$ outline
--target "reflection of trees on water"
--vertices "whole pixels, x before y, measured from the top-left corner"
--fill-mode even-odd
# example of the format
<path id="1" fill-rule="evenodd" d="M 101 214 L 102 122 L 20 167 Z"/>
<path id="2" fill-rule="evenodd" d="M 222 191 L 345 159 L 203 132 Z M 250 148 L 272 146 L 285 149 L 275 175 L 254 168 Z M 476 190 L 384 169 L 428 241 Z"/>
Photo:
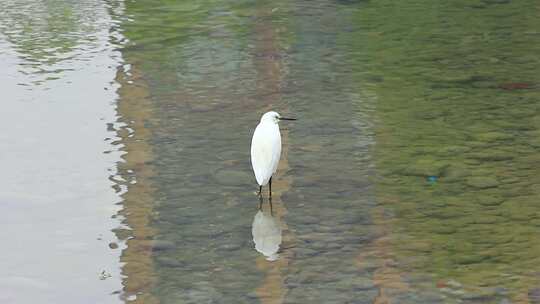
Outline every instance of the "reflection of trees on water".
<path id="1" fill-rule="evenodd" d="M 100 19 L 109 18 L 100 1 L 50 1 L 46 0 L 38 1 L 12 0 L 3 3 L 0 12 L 0 32 L 11 45 L 23 61 L 21 65 L 31 73 L 50 72 L 63 69 L 53 66 L 57 63 L 68 60 L 77 54 L 76 49 L 81 48 L 92 48 L 97 37 L 97 33 L 102 30 L 107 31 L 108 22 L 99 22 Z M 103 24 L 103 28 L 99 28 L 99 24 Z"/>

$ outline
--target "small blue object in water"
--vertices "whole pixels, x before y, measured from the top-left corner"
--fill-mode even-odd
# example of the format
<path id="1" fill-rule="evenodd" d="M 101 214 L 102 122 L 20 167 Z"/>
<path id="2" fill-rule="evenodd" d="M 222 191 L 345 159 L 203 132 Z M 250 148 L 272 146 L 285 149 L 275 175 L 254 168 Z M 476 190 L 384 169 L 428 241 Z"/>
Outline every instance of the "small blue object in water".
<path id="1" fill-rule="evenodd" d="M 438 177 L 436 176 L 429 176 L 428 175 L 427 180 L 429 183 L 433 183 L 437 182 Z"/>

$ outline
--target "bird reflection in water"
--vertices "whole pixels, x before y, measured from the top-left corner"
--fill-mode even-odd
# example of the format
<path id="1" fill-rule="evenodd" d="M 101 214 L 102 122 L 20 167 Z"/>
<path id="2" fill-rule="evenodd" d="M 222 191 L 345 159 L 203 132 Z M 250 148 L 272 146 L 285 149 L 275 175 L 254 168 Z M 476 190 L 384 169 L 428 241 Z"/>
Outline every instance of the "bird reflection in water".
<path id="1" fill-rule="evenodd" d="M 279 219 L 273 215 L 271 198 L 270 197 L 268 206 L 265 211 L 262 195 L 260 198 L 259 210 L 255 215 L 252 226 L 252 234 L 255 245 L 255 249 L 266 257 L 266 260 L 271 261 L 276 261 L 279 257 L 278 253 L 282 240 L 282 234 L 281 223 Z"/>

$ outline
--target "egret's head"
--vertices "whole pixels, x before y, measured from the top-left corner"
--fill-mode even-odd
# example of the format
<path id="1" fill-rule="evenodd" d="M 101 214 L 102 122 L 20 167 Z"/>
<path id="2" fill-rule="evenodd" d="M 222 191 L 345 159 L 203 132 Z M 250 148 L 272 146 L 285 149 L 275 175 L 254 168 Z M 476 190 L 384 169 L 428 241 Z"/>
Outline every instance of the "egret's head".
<path id="1" fill-rule="evenodd" d="M 262 122 L 271 122 L 278 123 L 280 118 L 280 114 L 274 111 L 269 111 L 262 116 L 261 121 Z"/>
<path id="2" fill-rule="evenodd" d="M 283 117 L 278 113 L 274 111 L 269 111 L 262 116 L 261 121 L 262 122 L 272 122 L 277 124 L 280 120 L 295 120 L 297 119 L 291 118 L 287 118 Z"/>

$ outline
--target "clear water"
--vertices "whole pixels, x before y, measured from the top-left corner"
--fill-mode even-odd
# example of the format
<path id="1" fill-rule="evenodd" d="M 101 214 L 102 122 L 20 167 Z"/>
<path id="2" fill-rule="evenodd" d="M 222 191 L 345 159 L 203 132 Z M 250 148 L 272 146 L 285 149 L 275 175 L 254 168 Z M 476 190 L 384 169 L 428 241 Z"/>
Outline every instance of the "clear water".
<path id="1" fill-rule="evenodd" d="M 539 243 L 540 221 L 538 166 L 540 162 L 540 42 L 538 4 L 532 1 L 284 1 L 150 1 L 61 3 L 12 1 L 1 17 L 1 66 L 12 70 L 1 78 L 9 96 L 5 128 L 25 121 L 23 129 L 3 134 L 2 149 L 9 152 L 2 180 L 7 187 L 0 197 L 2 216 L 10 220 L 2 221 L 5 240 L 20 236 L 16 249 L 1 256 L 0 264 L 10 269 L 0 282 L 0 289 L 10 290 L 6 299 L 22 303 L 48 294 L 57 303 L 84 302 L 95 296 L 101 302 L 182 303 L 540 303 Z M 261 114 L 271 108 L 300 120 L 281 124 L 284 147 L 271 204 L 266 197 L 260 205 L 249 163 L 249 140 Z M 88 288 L 80 290 L 73 278 L 83 275 L 82 268 L 66 274 L 55 268 L 66 265 L 60 261 L 15 266 L 33 259 L 44 259 L 47 253 L 61 255 L 92 270 L 85 277 Z M 55 274 L 50 292 L 36 289 L 29 292 L 14 273 L 28 277 Z M 75 241 L 86 245 L 83 258 L 59 244 Z M 70 230 L 70 236 L 45 237 L 35 231 Z M 78 219 L 83 215 L 94 220 L 82 225 Z M 23 217 L 22 212 L 48 215 Z M 61 152 L 39 154 L 44 148 Z M 46 201 L 47 214 L 37 204 Z M 37 170 L 41 179 L 27 177 Z M 74 298 L 53 297 L 65 292 Z M 32 135 L 36 141 L 20 141 Z"/>

